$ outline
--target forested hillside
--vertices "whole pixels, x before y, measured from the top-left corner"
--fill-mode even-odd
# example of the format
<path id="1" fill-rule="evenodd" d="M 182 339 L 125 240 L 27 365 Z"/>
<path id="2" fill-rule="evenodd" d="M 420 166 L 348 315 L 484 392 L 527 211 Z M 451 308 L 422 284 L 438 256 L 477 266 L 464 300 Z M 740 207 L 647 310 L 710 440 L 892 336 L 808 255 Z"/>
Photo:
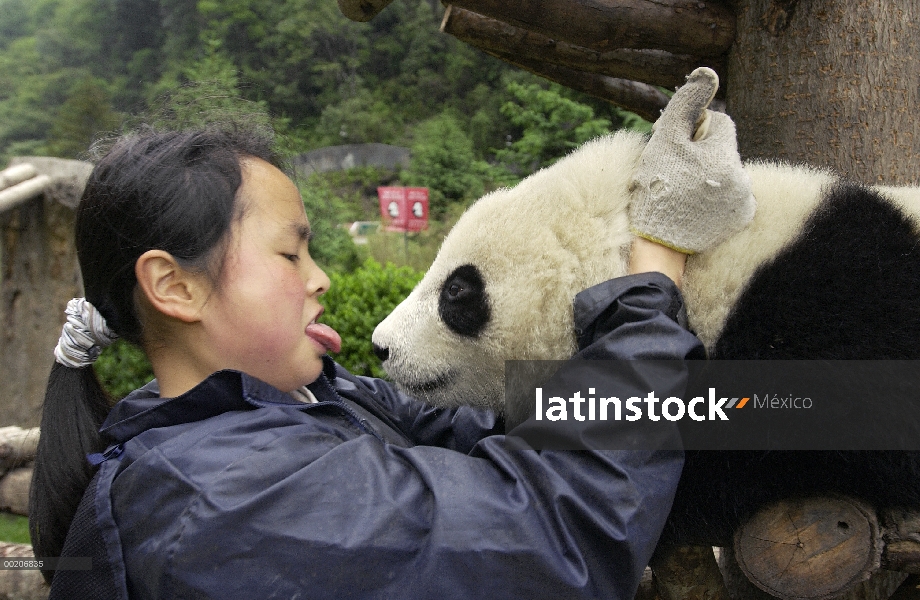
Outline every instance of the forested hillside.
<path id="1" fill-rule="evenodd" d="M 443 9 L 437 0 L 398 0 L 369 24 L 352 23 L 341 15 L 334 0 L 0 0 L 0 163 L 14 155 L 41 153 L 66 157 L 78 157 L 97 132 L 114 130 L 168 100 L 191 108 L 184 116 L 200 116 L 202 107 L 223 105 L 230 97 L 253 101 L 249 109 L 265 111 L 283 137 L 288 152 L 300 152 L 332 144 L 374 142 L 411 145 L 418 136 L 437 140 L 449 136 L 470 159 L 504 164 L 514 174 L 526 172 L 565 152 L 573 143 L 624 121 L 619 110 L 546 84 L 437 31 Z"/>

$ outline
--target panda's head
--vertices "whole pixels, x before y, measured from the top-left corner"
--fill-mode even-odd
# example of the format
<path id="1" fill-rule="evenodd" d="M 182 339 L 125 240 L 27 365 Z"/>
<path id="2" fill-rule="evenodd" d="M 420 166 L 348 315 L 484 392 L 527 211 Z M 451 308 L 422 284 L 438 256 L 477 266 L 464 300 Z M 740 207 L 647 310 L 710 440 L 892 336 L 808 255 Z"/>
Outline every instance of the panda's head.
<path id="1" fill-rule="evenodd" d="M 644 135 L 622 132 L 592 141 L 557 163 L 532 175 L 513 188 L 499 190 L 480 199 L 466 212 L 447 236 L 432 266 L 413 292 L 375 330 L 372 340 L 389 376 L 410 394 L 440 406 L 467 404 L 502 409 L 504 361 L 512 359 L 564 359 L 574 350 L 572 299 L 579 290 L 626 272 L 628 247 L 631 240 L 627 217 L 628 183 L 645 142 Z"/>

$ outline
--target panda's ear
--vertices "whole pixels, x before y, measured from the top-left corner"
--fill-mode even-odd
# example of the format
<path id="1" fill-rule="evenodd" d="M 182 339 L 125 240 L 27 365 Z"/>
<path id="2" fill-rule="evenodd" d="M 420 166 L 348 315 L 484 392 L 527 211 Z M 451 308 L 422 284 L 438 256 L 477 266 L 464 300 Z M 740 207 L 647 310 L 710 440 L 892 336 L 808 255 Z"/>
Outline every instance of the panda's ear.
<path id="1" fill-rule="evenodd" d="M 489 322 L 491 314 L 485 282 L 479 269 L 473 265 L 467 264 L 456 268 L 447 276 L 442 286 L 438 303 L 439 316 L 448 328 L 460 335 L 468 337 L 477 337 Z"/>

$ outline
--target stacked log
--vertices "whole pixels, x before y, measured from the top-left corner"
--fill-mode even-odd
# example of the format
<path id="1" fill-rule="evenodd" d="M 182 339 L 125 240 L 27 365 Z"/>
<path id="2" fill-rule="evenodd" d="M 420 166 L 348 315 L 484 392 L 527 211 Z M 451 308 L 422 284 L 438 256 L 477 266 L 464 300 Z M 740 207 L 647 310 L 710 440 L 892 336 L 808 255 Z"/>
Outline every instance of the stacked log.
<path id="1" fill-rule="evenodd" d="M 42 194 L 51 181 L 49 175 L 39 175 L 32 164 L 21 164 L 9 168 L 0 172 L 0 213 L 14 208 L 32 198 Z"/>
<path id="2" fill-rule="evenodd" d="M 496 57 L 549 80 L 628 109 L 649 121 L 654 121 L 668 102 L 669 97 L 655 86 L 637 81 L 644 69 L 653 66 L 659 69 L 662 81 L 676 84 L 683 81 L 687 71 L 678 76 L 678 71 L 692 64 L 688 57 L 674 57 L 656 51 L 620 50 L 601 52 L 561 42 L 455 6 L 447 6 L 440 30 L 452 35 Z"/>
<path id="3" fill-rule="evenodd" d="M 14 426 L 0 427 L 0 510 L 28 517 L 28 504 L 29 492 L 32 475 L 32 463 L 35 457 L 39 435 L 39 428 L 24 429 Z M 39 570 L 16 568 L 17 559 L 30 559 L 35 557 L 31 545 L 0 542 L 0 584 L 0 600 L 44 600 L 48 595 L 48 588 Z"/>
<path id="4" fill-rule="evenodd" d="M 4 567 L 0 572 L 0 600 L 46 600 L 49 593 L 49 588 L 38 569 L 25 569 Z M 20 560 L 24 562 L 34 557 L 31 545 L 0 542 L 0 565 L 4 561 L 10 561 L 10 564 L 15 564 Z"/>
<path id="5" fill-rule="evenodd" d="M 727 52 L 735 37 L 735 16 L 728 3 L 696 0 L 602 0 L 589 2 L 581 0 L 454 0 L 446 6 L 441 30 L 489 54 L 549 80 L 604 100 L 633 112 L 650 121 L 655 121 L 669 98 L 658 86 L 672 89 L 682 84 L 686 75 L 698 66 L 707 66 L 722 74 L 725 69 Z M 369 21 L 393 0 L 338 0 L 341 13 L 356 21 Z"/>
<path id="6" fill-rule="evenodd" d="M 28 501 L 32 472 L 32 463 L 35 457 L 39 435 L 39 428 L 24 429 L 14 426 L 0 428 L 0 510 L 28 517 Z"/>

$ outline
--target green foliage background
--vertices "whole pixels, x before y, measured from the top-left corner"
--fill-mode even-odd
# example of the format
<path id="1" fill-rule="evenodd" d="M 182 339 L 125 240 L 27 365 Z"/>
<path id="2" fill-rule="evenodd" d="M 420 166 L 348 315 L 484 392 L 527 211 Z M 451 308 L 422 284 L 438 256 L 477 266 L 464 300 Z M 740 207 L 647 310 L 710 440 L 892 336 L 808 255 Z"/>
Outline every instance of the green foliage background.
<path id="1" fill-rule="evenodd" d="M 391 263 L 383 266 L 373 260 L 369 260 L 353 273 L 332 273 L 330 277 L 332 284 L 329 291 L 320 299 L 329 310 L 321 320 L 340 333 L 343 339 L 342 352 L 333 357 L 354 374 L 381 377 L 385 376 L 378 358 L 373 354 L 371 335 L 374 329 L 411 291 L 424 274 L 407 267 L 397 267 Z"/>
<path id="2" fill-rule="evenodd" d="M 408 293 L 434 257 L 441 240 L 463 209 L 486 191 L 514 183 L 536 169 L 547 166 L 587 139 L 617 127 L 648 128 L 648 124 L 630 113 L 530 75 L 439 32 L 443 8 L 438 0 L 399 0 L 368 23 L 355 23 L 342 16 L 334 0 L 0 0 L 0 167 L 15 155 L 39 154 L 83 159 L 92 141 L 143 123 L 184 128 L 215 121 L 240 120 L 275 129 L 280 152 L 289 156 L 330 145 L 378 142 L 411 147 L 411 164 L 404 170 L 357 169 L 296 178 L 316 237 L 310 251 L 333 279 L 324 319 L 343 335 L 346 349 L 336 358 L 355 373 L 383 375 L 369 345 L 372 328 Z M 428 231 L 410 235 L 378 233 L 358 247 L 345 229 L 351 221 L 380 219 L 375 190 L 379 185 L 410 185 L 430 188 L 432 222 Z M 103 352 L 96 369 L 106 385 L 118 398 L 153 376 L 141 351 L 127 344 L 117 344 Z"/>
<path id="3" fill-rule="evenodd" d="M 234 110 L 232 101 L 243 99 L 259 109 L 284 138 L 286 151 L 297 152 L 344 143 L 381 142 L 415 147 L 430 145 L 438 130 L 447 133 L 439 142 L 456 141 L 461 163 L 496 163 L 496 153 L 518 143 L 517 151 L 533 152 L 533 136 L 535 120 L 522 115 L 545 114 L 552 141 L 536 152 L 542 163 L 606 123 L 615 128 L 635 118 L 610 105 L 550 84 L 478 51 L 438 30 L 443 8 L 437 0 L 403 0 L 393 3 L 368 24 L 346 20 L 333 0 L 0 0 L 0 163 L 14 155 L 34 153 L 79 157 L 95 133 L 118 130 L 123 122 L 136 122 L 138 115 L 156 114 L 165 99 L 177 107 L 174 121 L 189 124 Z M 447 200 L 477 191 L 433 175 L 433 182 L 441 178 Z M 433 166 L 429 163 L 412 167 L 415 180 Z"/>

